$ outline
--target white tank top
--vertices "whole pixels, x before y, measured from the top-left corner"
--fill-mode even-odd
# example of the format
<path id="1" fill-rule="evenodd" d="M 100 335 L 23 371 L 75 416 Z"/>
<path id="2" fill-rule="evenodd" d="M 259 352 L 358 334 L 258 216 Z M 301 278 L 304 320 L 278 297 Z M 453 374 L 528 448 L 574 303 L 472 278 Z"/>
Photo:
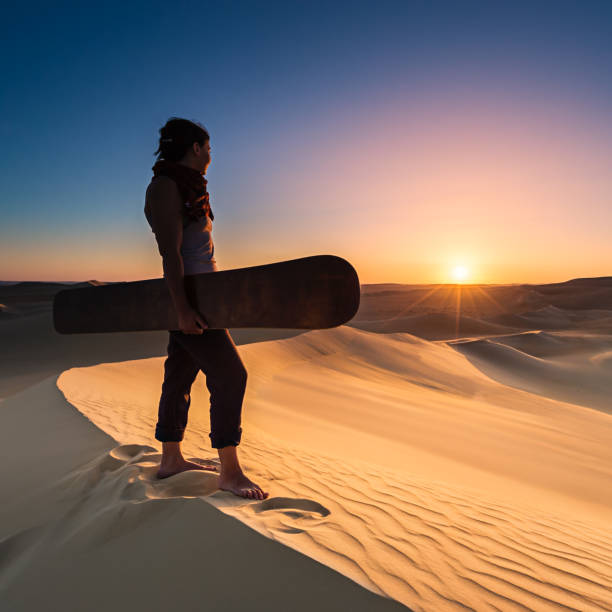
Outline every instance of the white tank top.
<path id="1" fill-rule="evenodd" d="M 180 251 L 183 257 L 184 269 L 184 274 L 194 274 L 217 271 L 216 261 L 214 257 L 214 245 L 212 235 L 212 220 L 206 215 L 196 220 L 189 223 L 183 228 L 183 239 Z"/>
<path id="2" fill-rule="evenodd" d="M 183 238 L 180 250 L 183 259 L 184 267 L 184 274 L 195 274 L 218 271 L 214 254 L 214 245 L 212 235 L 212 221 L 207 214 L 195 220 L 191 220 L 188 224 L 186 219 L 183 217 Z M 153 232 L 152 222 L 148 210 L 145 206 L 145 216 Z"/>

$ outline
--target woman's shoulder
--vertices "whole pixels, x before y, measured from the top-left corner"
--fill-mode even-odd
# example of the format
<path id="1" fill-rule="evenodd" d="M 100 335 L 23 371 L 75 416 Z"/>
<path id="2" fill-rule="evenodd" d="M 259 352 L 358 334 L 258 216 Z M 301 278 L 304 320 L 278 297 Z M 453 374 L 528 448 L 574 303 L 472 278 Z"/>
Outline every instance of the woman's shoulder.
<path id="1" fill-rule="evenodd" d="M 167 202 L 168 200 L 172 200 L 178 203 L 182 203 L 181 195 L 178 185 L 174 180 L 167 176 L 159 175 L 151 179 L 146 191 L 146 200 L 154 203 L 157 202 Z"/>
<path id="2" fill-rule="evenodd" d="M 170 177 L 163 175 L 159 175 L 151 178 L 151 180 L 147 188 L 147 192 L 153 190 L 158 191 L 167 190 L 171 190 L 175 189 L 178 193 L 178 186 L 176 182 Z"/>

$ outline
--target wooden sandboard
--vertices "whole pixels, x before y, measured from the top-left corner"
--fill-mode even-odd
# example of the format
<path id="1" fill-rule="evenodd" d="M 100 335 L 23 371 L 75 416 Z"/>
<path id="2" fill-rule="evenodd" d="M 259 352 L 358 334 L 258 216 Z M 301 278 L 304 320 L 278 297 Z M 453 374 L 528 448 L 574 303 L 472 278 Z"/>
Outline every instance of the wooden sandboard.
<path id="1" fill-rule="evenodd" d="M 360 286 L 358 276 L 352 265 L 342 258 L 331 255 L 317 255 L 278 263 L 193 275 L 185 275 L 185 289 L 189 302 L 204 318 L 211 329 L 234 328 L 275 328 L 318 329 L 334 327 L 349 321 L 358 310 L 360 299 Z M 53 318 L 55 330 L 62 334 L 165 330 L 179 330 L 177 317 L 165 278 L 161 278 L 63 290 L 54 295 Z"/>

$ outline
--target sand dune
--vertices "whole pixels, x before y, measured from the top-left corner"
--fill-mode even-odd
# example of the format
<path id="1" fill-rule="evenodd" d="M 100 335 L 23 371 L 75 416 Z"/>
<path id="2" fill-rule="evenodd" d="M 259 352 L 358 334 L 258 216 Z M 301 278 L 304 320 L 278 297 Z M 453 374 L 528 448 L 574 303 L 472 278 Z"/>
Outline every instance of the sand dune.
<path id="1" fill-rule="evenodd" d="M 480 369 L 492 378 L 509 385 L 545 396 L 612 413 L 612 378 L 610 374 L 610 356 L 612 352 L 612 336 L 592 336 L 531 332 L 521 334 L 471 341 L 459 341 L 451 344 Z"/>
<path id="2" fill-rule="evenodd" d="M 407 332 L 429 339 L 454 339 L 469 336 L 485 336 L 540 329 L 555 330 L 580 329 L 587 328 L 605 333 L 612 333 L 612 276 L 603 278 L 582 279 L 547 285 L 396 285 L 390 284 L 362 286 L 361 305 L 355 318 L 350 322 L 351 326 L 378 332 Z"/>
<path id="3" fill-rule="evenodd" d="M 356 328 L 379 333 L 390 333 L 403 332 L 412 334 L 431 340 L 454 338 L 465 336 L 480 336 L 493 335 L 512 332 L 522 328 L 499 324 L 463 315 L 457 316 L 451 313 L 429 313 L 400 317 L 394 317 L 378 320 L 366 320 L 360 319 L 349 323 L 348 325 Z"/>
<path id="4" fill-rule="evenodd" d="M 415 610 L 437 610 L 509 604 L 535 609 L 554 605 L 593 611 L 604 604 L 612 580 L 605 567 L 612 557 L 612 540 L 604 527 L 610 519 L 612 451 L 608 444 L 612 428 L 608 415 L 538 397 L 491 381 L 452 348 L 403 334 L 381 335 L 344 327 L 310 332 L 294 338 L 240 347 L 250 373 L 242 454 L 244 466 L 261 481 L 269 484 L 270 499 L 255 504 L 214 492 L 213 475 L 189 473 L 157 485 L 150 479 L 159 444 L 151 437 L 161 373 L 161 358 L 71 369 L 59 377 L 58 386 L 68 401 L 120 444 L 140 444 L 144 453 L 134 464 L 134 481 L 139 501 L 189 495 L 200 497 L 270 538 L 302 552 L 369 589 L 392 598 Z M 217 461 L 207 445 L 208 419 L 203 381 L 193 392 L 194 409 L 185 446 L 190 455 L 204 461 Z"/>
<path id="5" fill-rule="evenodd" d="M 600 277 L 598 278 L 584 278 L 574 279 L 560 283 L 556 283 L 530 286 L 542 297 L 543 301 L 564 309 L 590 309 L 594 307 L 612 310 L 612 277 Z"/>
<path id="6" fill-rule="evenodd" d="M 3 610 L 17 611 L 114 610 L 274 610 L 337 610 L 341 605 L 360 611 L 405 609 L 399 603 L 380 597 L 338 573 L 287 547 L 281 546 L 212 506 L 211 497 L 232 505 L 237 498 L 216 488 L 213 475 L 195 482 L 188 473 L 163 481 L 153 482 L 154 462 L 160 458 L 153 448 L 136 444 L 119 445 L 67 402 L 56 387 L 56 377 L 51 377 L 0 403 L 3 421 L 0 440 L 5 451 L 10 445 L 12 461 L 1 463 L 3 502 L 0 508 L 0 596 Z"/>
<path id="7" fill-rule="evenodd" d="M 92 350 L 89 362 L 46 377 L 0 401 L 0 442 L 12 460 L 1 463 L 3 503 L 0 507 L 0 593 L 12 610 L 53 609 L 106 610 L 120 602 L 139 609 L 308 609 L 515 610 L 612 610 L 612 463 L 610 398 L 612 362 L 612 310 L 607 302 L 608 280 L 579 278 L 576 284 L 498 286 L 463 295 L 457 312 L 457 289 L 393 285 L 364 287 L 363 308 L 350 326 L 307 332 L 284 330 L 290 338 L 266 340 L 266 331 L 243 330 L 248 343 L 238 347 L 249 372 L 240 456 L 245 471 L 271 493 L 265 501 L 246 500 L 218 489 L 214 473 L 191 471 L 160 481 L 154 477 L 161 447 L 153 436 L 165 357 L 137 354 L 112 363 L 98 363 Z M 208 393 L 201 373 L 193 386 L 189 428 L 183 446 L 186 457 L 204 464 L 218 465 L 217 453 L 209 445 Z M 48 315 L 43 311 L 5 323 L 0 332 L 28 341 L 27 325 Z M 106 338 L 129 356 L 144 334 L 122 334 Z M 85 334 L 77 358 L 87 357 Z M 54 354 L 49 339 L 47 361 Z"/>

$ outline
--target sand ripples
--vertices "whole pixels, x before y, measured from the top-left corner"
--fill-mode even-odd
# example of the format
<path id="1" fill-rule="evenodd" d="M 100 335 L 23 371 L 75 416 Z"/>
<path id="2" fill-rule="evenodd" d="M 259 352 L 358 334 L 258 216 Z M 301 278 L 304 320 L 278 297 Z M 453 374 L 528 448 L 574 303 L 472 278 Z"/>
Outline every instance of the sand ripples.
<path id="1" fill-rule="evenodd" d="M 300 552 L 341 573 L 375 593 L 397 601 L 413 610 L 612 610 L 612 535 L 588 515 L 574 515 L 569 507 L 531 503 L 523 497 L 501 497 L 486 488 L 484 479 L 470 487 L 450 476 L 434 478 L 419 475 L 419 465 L 397 464 L 394 468 L 367 459 L 377 448 L 363 449 L 363 460 L 306 448 L 282 437 L 258 430 L 241 444 L 241 462 L 252 479 L 270 491 L 270 498 L 260 501 L 244 499 L 218 489 L 214 472 L 191 471 L 160 481 L 154 477 L 160 453 L 151 446 L 131 443 L 119 446 L 78 473 L 69 474 L 71 491 L 83 487 L 79 495 L 106 508 L 120 503 L 139 508 L 142 513 L 155 501 L 179 498 L 193 504 L 202 500 L 266 536 Z M 87 379 L 78 384 L 82 372 L 74 371 L 61 383 L 68 399 L 82 412 L 126 441 L 142 439 L 143 420 L 123 388 L 115 398 L 95 391 L 95 368 L 88 368 Z M 344 359 L 342 342 L 365 355 L 375 355 L 377 339 L 367 332 L 328 332 L 333 341 L 326 350 L 308 352 L 304 336 L 260 349 L 281 352 L 282 361 L 302 372 L 315 361 L 329 368 L 329 380 L 348 390 L 348 383 L 342 377 L 342 364 L 350 364 L 363 380 L 363 362 Z M 373 364 L 373 376 L 389 376 L 387 387 L 406 385 L 414 395 L 414 384 L 405 378 L 436 381 L 433 367 L 424 368 L 425 359 L 455 372 L 462 362 L 453 350 L 400 336 L 379 340 L 397 348 L 391 353 L 388 345 L 380 350 L 385 359 L 401 350 L 420 355 L 408 372 L 405 359 Z M 460 375 L 440 375 L 439 385 L 447 390 L 422 392 L 464 398 L 471 393 L 497 393 L 497 386 L 463 366 Z M 272 396 L 264 394 L 282 381 L 291 389 L 288 368 L 274 370 L 270 351 L 264 361 L 265 386 L 260 385 L 257 399 L 272 406 Z M 193 419 L 192 430 L 203 442 L 189 445 L 188 458 L 214 466 L 219 462 L 207 446 L 204 421 Z M 126 510 L 126 515 L 114 513 L 113 534 L 133 528 L 134 517 Z M 487 418 L 501 408 L 492 407 L 473 413 L 471 419 Z M 530 427 L 530 412 L 520 419 L 518 432 Z M 95 490 L 105 478 L 104 495 L 96 496 Z M 259 347 L 251 347 L 251 365 Z M 300 343 L 294 355 L 289 349 L 293 343 Z M 537 400 L 551 411 L 554 405 Z M 348 425 L 342 435 L 352 436 Z M 460 385 L 461 377 L 474 376 Z M 122 364 L 114 365 L 119 375 Z M 307 380 L 314 380 L 311 369 Z"/>
<path id="2" fill-rule="evenodd" d="M 154 500 L 177 498 L 201 498 L 273 539 L 300 551 L 346 575 L 372 591 L 394 599 L 414 610 L 561 610 L 610 610 L 612 538 L 595 524 L 562 518 L 538 510 L 499 503 L 481 494 L 448 483 L 424 481 L 373 467 L 292 450 L 269 443 L 257 452 L 267 466 L 283 463 L 283 494 L 260 501 L 240 499 L 217 488 L 217 475 L 207 471 L 190 471 L 160 481 L 155 478 L 159 453 L 151 446 L 122 444 L 68 475 L 59 484 L 75 502 L 71 509 L 53 525 L 54 542 L 74 554 L 84 547 L 102 546 L 156 516 Z M 30 533 L 5 540 L 0 547 L 26 563 L 34 544 Z"/>

